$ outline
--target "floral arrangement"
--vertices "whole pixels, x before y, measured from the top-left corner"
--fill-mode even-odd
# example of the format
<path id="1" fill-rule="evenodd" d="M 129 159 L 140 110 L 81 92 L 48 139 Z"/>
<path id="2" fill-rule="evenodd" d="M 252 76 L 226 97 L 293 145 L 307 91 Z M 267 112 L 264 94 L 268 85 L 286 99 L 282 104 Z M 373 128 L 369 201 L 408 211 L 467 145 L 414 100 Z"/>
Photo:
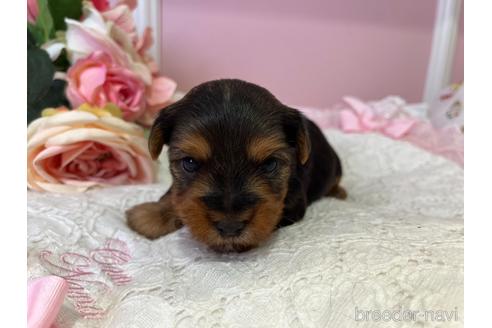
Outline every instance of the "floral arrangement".
<path id="1" fill-rule="evenodd" d="M 155 167 L 151 160 L 144 135 L 144 128 L 150 126 L 160 110 L 172 102 L 177 85 L 173 80 L 159 74 L 156 64 L 148 53 L 153 43 L 152 32 L 149 27 L 139 37 L 132 14 L 137 5 L 137 0 L 27 0 L 28 14 L 28 33 L 27 56 L 28 79 L 27 98 L 28 142 L 27 147 L 28 159 L 27 179 L 29 188 L 41 191 L 63 192 L 84 191 L 89 188 L 124 184 L 149 183 L 155 181 Z"/>

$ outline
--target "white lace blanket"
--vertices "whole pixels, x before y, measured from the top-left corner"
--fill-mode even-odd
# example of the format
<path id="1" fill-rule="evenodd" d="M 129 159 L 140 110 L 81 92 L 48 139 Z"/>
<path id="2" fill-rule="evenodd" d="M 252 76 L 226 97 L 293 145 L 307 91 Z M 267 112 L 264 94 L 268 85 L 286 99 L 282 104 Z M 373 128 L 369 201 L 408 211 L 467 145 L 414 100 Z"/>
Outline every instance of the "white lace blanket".
<path id="1" fill-rule="evenodd" d="M 347 201 L 325 199 L 312 205 L 300 223 L 279 230 L 269 242 L 261 248 L 242 254 L 215 254 L 191 239 L 186 229 L 153 241 L 139 237 L 125 225 L 124 210 L 141 202 L 155 200 L 169 187 L 169 178 L 166 174 L 161 185 L 124 187 L 93 191 L 79 195 L 61 195 L 28 192 L 28 277 L 50 274 L 64 276 L 70 284 L 69 294 L 57 320 L 59 327 L 374 327 L 462 327 L 463 320 L 463 170 L 456 164 L 418 149 L 407 143 L 395 141 L 374 134 L 346 135 L 330 130 L 327 136 L 341 156 L 345 171 L 343 183 L 349 194 Z"/>

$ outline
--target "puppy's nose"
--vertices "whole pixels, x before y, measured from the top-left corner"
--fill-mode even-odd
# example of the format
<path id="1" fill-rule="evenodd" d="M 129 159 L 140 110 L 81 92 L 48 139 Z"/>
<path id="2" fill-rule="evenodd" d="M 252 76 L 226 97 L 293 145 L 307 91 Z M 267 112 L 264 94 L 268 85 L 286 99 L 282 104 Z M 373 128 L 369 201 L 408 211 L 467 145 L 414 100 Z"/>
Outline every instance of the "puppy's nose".
<path id="1" fill-rule="evenodd" d="M 231 237 L 238 236 L 242 232 L 246 225 L 246 223 L 238 221 L 230 220 L 226 219 L 226 220 L 219 221 L 214 223 L 214 225 L 217 230 L 221 236 L 226 237 Z"/>

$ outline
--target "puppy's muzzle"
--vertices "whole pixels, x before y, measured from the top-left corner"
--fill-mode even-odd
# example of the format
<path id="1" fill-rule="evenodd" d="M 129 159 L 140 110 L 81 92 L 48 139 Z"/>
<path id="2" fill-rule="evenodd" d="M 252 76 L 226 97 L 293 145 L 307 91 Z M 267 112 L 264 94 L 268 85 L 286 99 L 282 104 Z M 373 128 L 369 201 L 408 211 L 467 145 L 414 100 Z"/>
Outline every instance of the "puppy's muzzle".
<path id="1" fill-rule="evenodd" d="M 246 226 L 246 222 L 237 221 L 229 219 L 225 219 L 214 223 L 214 227 L 219 233 L 222 237 L 234 237 L 239 236 Z"/>

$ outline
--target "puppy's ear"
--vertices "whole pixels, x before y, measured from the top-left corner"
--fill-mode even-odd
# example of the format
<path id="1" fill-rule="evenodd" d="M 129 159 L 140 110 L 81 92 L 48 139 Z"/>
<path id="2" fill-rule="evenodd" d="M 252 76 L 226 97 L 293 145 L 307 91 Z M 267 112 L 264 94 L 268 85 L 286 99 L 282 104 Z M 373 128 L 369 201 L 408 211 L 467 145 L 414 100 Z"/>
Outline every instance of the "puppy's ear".
<path id="1" fill-rule="evenodd" d="M 296 148 L 298 161 L 303 165 L 307 162 L 310 156 L 311 150 L 311 143 L 308 130 L 307 124 L 307 120 L 301 113 L 294 109 L 287 107 L 285 112 L 284 119 L 284 131 L 287 137 L 287 142 L 292 146 Z"/>
<path id="2" fill-rule="evenodd" d="M 169 143 L 175 123 L 176 119 L 176 114 L 178 109 L 182 107 L 182 100 L 170 105 L 161 110 L 158 116 L 155 120 L 151 128 L 148 144 L 150 154 L 153 160 L 156 160 L 160 154 L 164 145 Z"/>

